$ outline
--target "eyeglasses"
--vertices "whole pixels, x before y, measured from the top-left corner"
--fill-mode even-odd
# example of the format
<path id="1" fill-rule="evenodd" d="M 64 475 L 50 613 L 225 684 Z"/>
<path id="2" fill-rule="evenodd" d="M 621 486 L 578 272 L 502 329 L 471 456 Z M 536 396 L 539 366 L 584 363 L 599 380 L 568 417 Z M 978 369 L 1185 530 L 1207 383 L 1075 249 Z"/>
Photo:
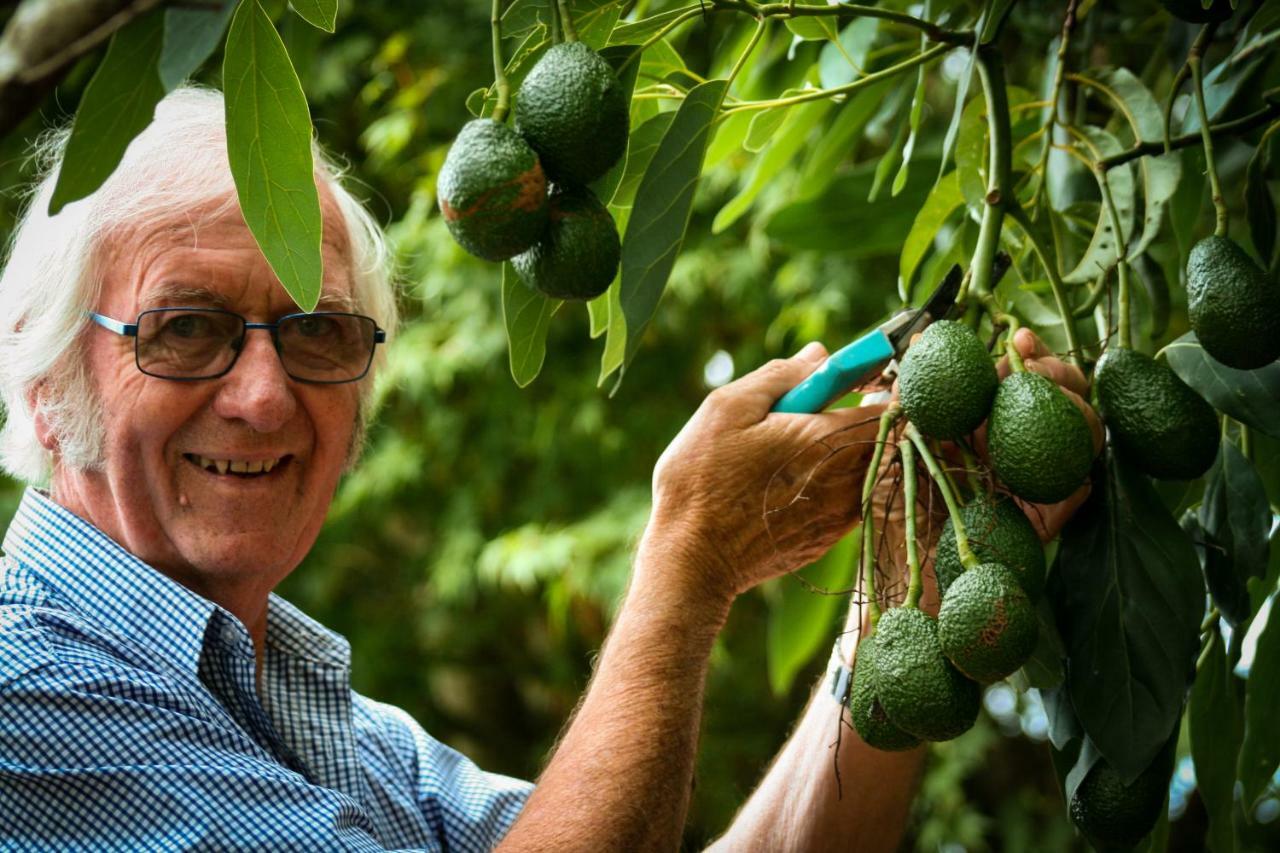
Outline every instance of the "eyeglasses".
<path id="1" fill-rule="evenodd" d="M 371 317 L 341 312 L 300 313 L 283 316 L 273 323 L 252 323 L 234 312 L 209 308 L 167 307 L 143 311 L 132 325 L 92 311 L 86 315 L 99 325 L 115 333 L 135 338 L 135 362 L 142 373 L 159 378 L 181 381 L 191 381 L 218 378 L 230 372 L 244 347 L 246 331 L 253 329 L 269 330 L 285 371 L 292 379 L 305 383 L 337 384 L 359 380 L 367 374 L 377 345 L 386 341 L 386 334 Z"/>

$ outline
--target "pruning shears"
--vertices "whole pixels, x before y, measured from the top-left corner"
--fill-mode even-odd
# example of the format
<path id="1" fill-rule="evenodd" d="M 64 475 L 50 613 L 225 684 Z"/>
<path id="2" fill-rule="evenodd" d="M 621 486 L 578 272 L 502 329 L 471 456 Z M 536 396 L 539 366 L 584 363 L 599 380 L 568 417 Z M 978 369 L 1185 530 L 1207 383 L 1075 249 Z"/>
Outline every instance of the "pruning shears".
<path id="1" fill-rule="evenodd" d="M 925 303 L 918 309 L 907 308 L 900 311 L 887 321 L 828 357 L 824 363 L 801 383 L 790 390 L 774 404 L 773 411 L 791 413 L 815 413 L 821 411 L 850 390 L 864 383 L 883 370 L 886 365 L 904 354 L 913 336 L 935 321 L 947 318 L 954 312 L 963 277 L 959 264 L 953 266 Z"/>

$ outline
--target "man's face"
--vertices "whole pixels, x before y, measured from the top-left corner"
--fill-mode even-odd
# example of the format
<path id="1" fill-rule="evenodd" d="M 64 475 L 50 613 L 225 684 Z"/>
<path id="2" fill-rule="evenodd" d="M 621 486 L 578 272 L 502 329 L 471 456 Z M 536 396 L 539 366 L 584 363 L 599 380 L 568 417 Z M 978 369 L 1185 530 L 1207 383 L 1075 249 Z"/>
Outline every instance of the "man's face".
<path id="1" fill-rule="evenodd" d="M 193 589 L 226 605 L 265 596 L 306 554 L 319 531 L 346 460 L 356 425 L 359 383 L 324 385 L 298 383 L 287 376 L 267 330 L 249 330 L 235 367 L 221 378 L 190 382 L 164 380 L 140 373 L 134 361 L 134 340 L 91 325 L 86 342 L 86 365 L 104 413 L 104 467 L 99 471 L 55 470 L 55 497 L 93 522 L 133 553 Z M 239 313 L 251 322 L 270 322 L 297 310 L 262 255 L 234 203 L 227 212 L 209 216 L 218 205 L 184 213 L 144 232 L 131 231 L 111 244 L 102 264 L 103 288 L 97 312 L 131 323 L 145 309 L 168 306 L 216 307 Z M 323 308 L 351 310 L 350 260 L 338 209 L 322 192 L 325 228 Z M 238 463 L 247 463 L 252 473 L 235 473 Z"/>

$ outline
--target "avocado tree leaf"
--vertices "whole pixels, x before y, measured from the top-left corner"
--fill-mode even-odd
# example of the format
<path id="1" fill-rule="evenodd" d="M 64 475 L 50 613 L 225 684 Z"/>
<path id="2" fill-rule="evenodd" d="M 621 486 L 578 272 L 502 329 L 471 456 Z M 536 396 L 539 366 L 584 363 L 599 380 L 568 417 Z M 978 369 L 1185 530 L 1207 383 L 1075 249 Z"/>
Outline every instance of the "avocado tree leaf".
<path id="1" fill-rule="evenodd" d="M 163 10 L 155 10 L 133 21 L 113 35 L 105 55 L 85 90 L 73 124 L 72 132 L 49 205 L 49 214 L 56 214 L 67 204 L 86 197 L 98 189 L 117 167 L 131 141 L 151 123 L 156 104 L 166 94 L 156 68 L 163 46 Z"/>
<path id="2" fill-rule="evenodd" d="M 1237 762 L 1243 738 L 1243 682 L 1235 676 L 1228 663 L 1226 649 L 1221 634 L 1215 629 L 1210 633 L 1209 646 L 1202 657 L 1190 697 L 1188 723 L 1197 788 L 1204 803 L 1209 823 L 1208 840 L 1210 849 L 1218 853 L 1231 853 L 1234 836 L 1232 820 Z"/>
<path id="3" fill-rule="evenodd" d="M 688 93 L 678 110 L 642 178 L 623 241 L 621 260 L 622 275 L 621 298 L 627 326 L 626 360 L 630 360 L 637 350 L 643 333 L 656 308 L 684 239 L 713 121 L 719 112 L 727 87 L 728 80 L 716 79 L 698 85 Z"/>
<path id="4" fill-rule="evenodd" d="M 1149 254 L 1144 253 L 1132 258 L 1131 265 L 1148 301 L 1147 321 L 1149 321 L 1148 338 L 1153 341 L 1160 339 L 1167 329 L 1171 313 L 1171 304 L 1169 284 L 1161 265 L 1153 260 Z"/>
<path id="5" fill-rule="evenodd" d="M 879 19 L 860 16 L 847 25 L 840 33 L 838 38 L 824 45 L 819 53 L 818 68 L 820 86 L 824 88 L 843 86 L 865 75 L 868 55 L 879 31 Z"/>
<path id="6" fill-rule="evenodd" d="M 899 293 L 904 302 L 909 302 L 915 270 L 929 248 L 933 245 L 934 239 L 943 225 L 964 202 L 959 185 L 958 172 L 953 170 L 935 185 L 919 210 L 903 245 L 899 266 Z"/>
<path id="7" fill-rule="evenodd" d="M 1014 0 L 990 0 L 981 21 L 980 30 L 980 42 L 985 45 L 994 39 L 1001 23 L 1012 7 Z"/>
<path id="8" fill-rule="evenodd" d="M 513 379 L 519 387 L 525 387 L 535 379 L 541 370 L 546 354 L 546 339 L 551 318 L 562 304 L 560 300 L 548 298 L 523 284 L 509 263 L 504 263 L 502 269 L 502 309 L 508 342 L 510 367 Z"/>
<path id="9" fill-rule="evenodd" d="M 794 194 L 799 199 L 811 198 L 826 188 L 838 173 L 838 165 L 848 157 L 871 117 L 889 89 L 891 80 L 884 80 L 855 93 L 849 102 L 840 107 L 834 120 L 819 137 L 803 165 Z"/>
<path id="10" fill-rule="evenodd" d="M 1280 704 L 1280 618 L 1277 597 L 1274 593 L 1268 600 L 1269 608 L 1267 621 L 1258 637 L 1256 649 L 1247 682 L 1244 709 L 1245 728 L 1237 774 L 1243 788 L 1243 801 L 1247 812 L 1252 813 L 1255 803 L 1265 792 L 1280 763 L 1280 714 L 1275 713 Z"/>
<path id="11" fill-rule="evenodd" d="M 917 70 L 917 81 L 913 96 L 908 122 L 909 130 L 901 151 L 901 164 L 895 177 L 891 189 L 891 195 L 897 196 L 905 186 L 909 172 L 911 160 L 914 152 L 926 97 L 926 67 L 922 64 Z M 924 16 L 929 18 L 929 2 L 926 0 Z M 928 45 L 922 35 L 922 50 Z"/>
<path id="12" fill-rule="evenodd" d="M 770 687 L 775 696 L 783 696 L 790 690 L 798 673 L 816 654 L 825 649 L 838 629 L 837 623 L 848 597 L 843 590 L 852 580 L 860 549 L 858 528 L 838 542 L 819 560 L 794 575 L 779 579 L 775 597 L 771 599 L 766 635 L 766 658 Z"/>
<path id="13" fill-rule="evenodd" d="M 1223 115 L 1232 102 L 1247 86 L 1257 72 L 1261 70 L 1264 64 L 1260 58 L 1245 63 L 1221 62 L 1203 76 L 1206 112 L 1211 124 Z M 1199 110 L 1189 105 L 1183 117 L 1181 133 L 1186 134 L 1198 131 L 1200 127 Z"/>
<path id="14" fill-rule="evenodd" d="M 759 195 L 798 154 L 814 128 L 832 107 L 830 101 L 822 100 L 808 103 L 792 108 L 782 126 L 773 136 L 764 153 L 755 160 L 745 184 L 736 195 L 725 204 L 717 214 L 712 225 L 712 233 L 721 233 L 750 209 Z"/>
<path id="15" fill-rule="evenodd" d="M 1030 657 L 1020 671 L 1027 687 L 1042 688 L 1055 688 L 1062 684 L 1065 679 L 1065 670 L 1064 666 L 1065 650 L 1057 629 L 1052 608 L 1043 596 L 1037 604 L 1037 614 L 1039 621 L 1039 631 L 1037 644 Z"/>
<path id="16" fill-rule="evenodd" d="M 630 136 L 624 172 L 609 202 L 614 207 L 630 207 L 635 197 L 636 191 L 676 113 L 672 111 L 658 114 L 634 130 Z"/>
<path id="17" fill-rule="evenodd" d="M 909 133 L 910 117 L 909 112 L 902 116 L 898 124 L 898 128 L 887 149 L 881 154 L 876 166 L 873 181 L 868 193 L 866 202 L 873 202 L 879 197 L 881 190 L 896 165 L 900 164 L 906 141 Z M 900 94 L 896 99 L 905 103 L 908 86 L 904 81 Z"/>
<path id="18" fill-rule="evenodd" d="M 750 120 L 746 134 L 741 143 L 742 147 L 749 152 L 758 153 L 768 146 L 784 122 L 795 110 L 790 106 L 782 106 L 756 111 Z M 805 89 L 793 88 L 784 91 L 781 97 L 789 97 L 803 93 Z"/>
<path id="19" fill-rule="evenodd" d="M 338 6 L 338 0 L 289 0 L 289 4 L 299 16 L 313 26 L 326 32 L 332 33 L 335 29 Z"/>
<path id="20" fill-rule="evenodd" d="M 1271 436 L 1280 438 L 1280 361 L 1254 370 L 1239 370 L 1223 365 L 1204 352 L 1193 332 L 1188 332 L 1165 347 L 1163 351 L 1171 368 L 1192 388 L 1218 410 L 1240 422 Z"/>
<path id="21" fill-rule="evenodd" d="M 1100 210 L 1097 224 L 1089 246 L 1074 269 L 1063 276 L 1063 282 L 1070 284 L 1079 284 L 1093 281 L 1099 274 L 1115 265 L 1119 252 L 1111 218 L 1105 209 Z M 1131 164 L 1123 164 L 1104 173 L 1120 223 L 1125 245 L 1129 244 L 1133 237 L 1136 196 L 1134 175 Z M 1080 129 L 1085 139 L 1084 145 L 1091 159 L 1097 159 L 1121 152 L 1124 148 L 1115 136 L 1099 128 L 1087 126 Z"/>
<path id="22" fill-rule="evenodd" d="M 599 50 L 608 44 L 621 12 L 621 0 L 576 0 L 568 5 L 580 40 L 595 50 Z M 549 32 L 555 0 L 514 0 L 503 13 L 502 22 L 504 37 L 524 36 L 536 31 Z"/>
<path id="23" fill-rule="evenodd" d="M 608 41 L 609 45 L 626 44 L 641 44 L 679 18 L 701 12 L 701 6 L 698 2 L 690 5 L 672 8 L 634 22 L 625 22 L 618 24 L 610 35 Z"/>
<path id="24" fill-rule="evenodd" d="M 960 128 L 962 115 L 967 109 L 966 100 L 976 64 L 977 53 L 976 49 L 969 49 L 967 62 L 964 70 L 958 80 L 955 94 L 954 107 L 951 119 L 944 137 L 941 155 L 940 170 L 936 178 L 941 179 L 952 154 Z M 975 42 L 979 37 L 975 34 Z"/>
<path id="25" fill-rule="evenodd" d="M 1203 610 L 1203 585 L 1194 546 L 1165 507 L 1147 479 L 1117 459 L 1109 448 L 1098 465 L 1091 497 L 1066 526 L 1049 585 L 1057 622 L 1068 656 L 1067 685 L 1075 711 L 1091 741 L 1124 779 L 1133 780 L 1154 759 L 1178 719 L 1194 665 Z"/>
<path id="26" fill-rule="evenodd" d="M 785 19 L 785 26 L 793 35 L 802 40 L 825 40 L 834 41 L 840 36 L 833 16 L 803 16 L 805 17 L 789 18 Z"/>
<path id="27" fill-rule="evenodd" d="M 1210 592 L 1222 613 L 1234 628 L 1249 620 L 1252 612 L 1247 583 L 1250 578 L 1264 576 L 1268 565 L 1272 514 L 1265 488 L 1256 468 L 1229 439 L 1223 438 L 1218 456 L 1208 474 L 1198 517 L 1204 540 L 1204 572 Z"/>
<path id="28" fill-rule="evenodd" d="M 1078 75 L 1074 78 L 1103 93 L 1126 119 L 1136 140 L 1144 142 L 1163 141 L 1163 110 L 1146 86 L 1130 70 L 1123 68 L 1105 68 L 1087 75 Z M 1145 207 L 1141 236 L 1127 244 L 1127 258 L 1131 260 L 1142 254 L 1159 233 L 1167 206 L 1178 186 L 1181 176 L 1181 158 L 1172 152 L 1160 156 L 1139 158 L 1138 165 L 1141 174 Z"/>
<path id="29" fill-rule="evenodd" d="M 1280 134 L 1274 133 L 1274 127 L 1261 140 L 1246 168 L 1244 198 L 1251 239 L 1265 269 L 1274 264 L 1277 232 L 1277 216 L 1275 204 L 1267 182 L 1267 176 L 1271 163 L 1271 144 Z"/>
<path id="30" fill-rule="evenodd" d="M 166 91 L 173 89 L 197 70 L 219 45 L 239 0 L 223 0 L 220 4 L 202 8 L 173 6 L 166 9 L 164 15 L 164 42 L 158 68 L 162 83 Z"/>
<path id="31" fill-rule="evenodd" d="M 601 386 L 609 375 L 622 366 L 625 360 L 627 335 L 626 318 L 621 305 L 621 272 L 619 272 L 607 291 L 594 302 L 601 304 L 605 311 L 605 344 L 601 359 L 601 370 L 597 383 L 597 388 Z M 631 213 L 631 207 L 610 206 L 610 210 L 615 220 L 615 224 L 620 232 L 625 232 Z"/>
<path id="32" fill-rule="evenodd" d="M 280 36 L 257 0 L 245 0 L 237 9 L 230 26 L 224 55 L 223 76 L 226 93 L 227 144 L 231 170 L 245 221 L 271 267 L 290 296 L 305 311 L 314 310 L 322 290 L 322 219 L 312 160 L 312 127 L 306 100 Z"/>
<path id="33" fill-rule="evenodd" d="M 629 107 L 639 67 L 637 63 L 631 60 L 638 48 L 628 45 L 603 48 L 600 54 L 618 74 L 619 81 Z M 590 186 L 598 198 L 607 203 L 613 196 L 626 171 L 627 160 L 629 156 L 629 149 L 608 171 Z M 629 135 L 627 148 L 630 149 L 631 139 Z"/>

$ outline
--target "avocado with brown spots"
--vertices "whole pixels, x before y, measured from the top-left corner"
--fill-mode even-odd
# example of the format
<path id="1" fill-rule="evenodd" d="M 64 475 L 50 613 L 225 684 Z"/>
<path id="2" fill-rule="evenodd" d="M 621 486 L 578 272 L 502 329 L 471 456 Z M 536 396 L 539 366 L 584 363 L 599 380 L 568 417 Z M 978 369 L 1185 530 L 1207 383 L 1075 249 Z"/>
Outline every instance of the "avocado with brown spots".
<path id="1" fill-rule="evenodd" d="M 476 119 L 464 126 L 448 152 L 438 179 L 437 192 L 441 213 L 453 237 L 467 251 L 483 260 L 502 261 L 524 252 L 544 234 L 548 219 L 547 180 L 536 153 L 513 129 L 491 119 Z"/>
<path id="2" fill-rule="evenodd" d="M 875 692 L 875 634 L 858 643 L 850 698 L 850 710 L 855 729 L 864 742 L 876 749 L 884 751 L 903 751 L 920 745 L 920 740 L 896 726 L 888 717 Z"/>
<path id="3" fill-rule="evenodd" d="M 1012 674 L 1028 659 L 1035 648 L 1038 637 L 1038 619 L 1033 605 L 1013 573 L 1005 566 L 995 563 L 984 563 L 962 573 L 944 595 L 938 618 L 938 638 L 943 652 L 959 671 L 979 683 L 991 683 Z"/>
<path id="4" fill-rule="evenodd" d="M 939 644 L 937 620 L 915 608 L 899 607 L 884 612 L 877 623 L 876 635 L 875 665 L 872 670 L 875 693 L 889 720 L 902 730 L 923 740 L 942 741 L 957 737 L 973 726 L 978 714 L 980 702 L 980 686 L 964 676 L 944 655 Z"/>

